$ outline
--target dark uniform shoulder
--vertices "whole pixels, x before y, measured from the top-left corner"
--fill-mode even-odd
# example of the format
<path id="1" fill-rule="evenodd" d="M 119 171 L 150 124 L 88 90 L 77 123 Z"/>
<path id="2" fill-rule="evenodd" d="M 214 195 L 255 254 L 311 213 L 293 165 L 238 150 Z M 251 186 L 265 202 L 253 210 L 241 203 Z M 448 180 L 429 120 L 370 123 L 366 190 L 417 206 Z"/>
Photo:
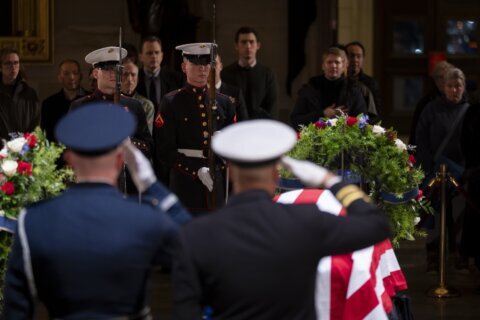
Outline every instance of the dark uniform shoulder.
<path id="1" fill-rule="evenodd" d="M 216 100 L 218 101 L 225 102 L 229 102 L 234 103 L 235 101 L 235 99 L 229 95 L 218 92 L 217 91 L 217 95 Z"/>
<path id="2" fill-rule="evenodd" d="M 36 210 L 36 209 L 40 209 L 46 206 L 48 206 L 55 203 L 61 199 L 62 198 L 62 194 L 61 194 L 54 197 L 46 199 L 39 200 L 34 203 L 31 204 L 27 207 L 26 208 L 27 211 L 31 209 Z"/>
<path id="3" fill-rule="evenodd" d="M 79 107 L 88 103 L 96 100 L 95 96 L 93 94 L 89 94 L 85 96 L 75 100 L 71 103 L 70 110 L 71 111 L 76 109 Z"/>
<path id="4" fill-rule="evenodd" d="M 181 89 L 177 89 L 169 92 L 164 96 L 171 99 L 172 98 L 181 93 L 186 92 L 185 88 L 179 88 Z"/>

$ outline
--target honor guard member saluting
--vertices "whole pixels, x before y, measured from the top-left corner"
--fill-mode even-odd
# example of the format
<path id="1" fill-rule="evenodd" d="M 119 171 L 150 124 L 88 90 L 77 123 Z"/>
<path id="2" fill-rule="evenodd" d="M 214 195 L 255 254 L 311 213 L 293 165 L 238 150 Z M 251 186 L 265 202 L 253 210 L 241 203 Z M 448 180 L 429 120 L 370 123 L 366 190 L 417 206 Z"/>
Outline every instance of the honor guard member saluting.
<path id="1" fill-rule="evenodd" d="M 227 125 L 233 123 L 235 114 L 235 108 L 228 96 L 218 93 L 213 100 L 207 85 L 212 60 L 211 48 L 216 45 L 209 43 L 193 43 L 179 46 L 175 48 L 182 51 L 183 58 L 182 69 L 186 75 L 187 83 L 183 88 L 169 93 L 162 100 L 159 111 L 155 117 L 153 133 L 155 145 L 155 153 L 154 160 L 157 176 L 161 176 L 162 166 L 166 166 L 169 176 L 169 185 L 171 190 L 176 193 L 182 203 L 193 213 L 200 213 L 209 211 L 225 203 L 225 191 L 224 164 L 220 159 L 215 157 L 211 151 L 210 144 L 212 134 Z"/>
<path id="2" fill-rule="evenodd" d="M 168 265 L 177 235 L 178 225 L 189 220 L 189 215 L 180 205 L 175 196 L 158 183 L 148 160 L 127 139 L 135 130 L 135 118 L 123 109 L 97 103 L 71 112 L 62 119 L 56 129 L 56 139 L 67 146 L 65 157 L 75 172 L 77 182 L 59 197 L 38 203 L 23 211 L 19 217 L 5 283 L 5 319 L 33 319 L 35 302 L 40 301 L 48 308 L 49 317 L 53 319 L 150 319 L 145 290 L 153 264 Z M 142 204 L 134 199 L 124 198 L 115 186 L 124 158 L 139 190 L 145 192 Z"/>
<path id="3" fill-rule="evenodd" d="M 368 203 L 368 197 L 356 186 L 346 184 L 327 170 L 312 163 L 281 156 L 292 148 L 296 141 L 296 135 L 293 129 L 284 124 L 271 120 L 254 120 L 240 122 L 223 130 L 213 137 L 212 148 L 220 156 L 230 161 L 229 168 L 235 194 L 224 207 L 213 214 L 200 219 L 193 220 L 180 231 L 180 247 L 174 263 L 173 297 L 174 309 L 173 319 L 180 320 L 200 319 L 203 307 L 208 304 L 213 310 L 212 319 L 302 319 L 315 320 L 314 294 L 317 264 L 322 257 L 349 252 L 372 245 L 389 236 L 389 222 L 376 206 Z M 348 214 L 345 218 L 320 211 L 315 204 L 295 205 L 277 203 L 272 201 L 278 178 L 278 166 L 280 162 L 309 187 L 327 187 L 347 209 Z"/>
<path id="4" fill-rule="evenodd" d="M 92 74 L 97 81 L 97 89 L 91 94 L 76 100 L 71 105 L 70 110 L 74 110 L 83 105 L 97 101 L 103 101 L 113 103 L 116 86 L 116 68 L 119 63 L 119 48 L 113 46 L 99 49 L 90 53 L 85 57 L 85 61 L 93 66 Z M 119 104 L 126 110 L 134 114 L 137 119 L 138 124 L 134 133 L 131 137 L 132 144 L 142 151 L 150 159 L 153 142 L 150 132 L 147 125 L 146 115 L 140 102 L 130 97 L 120 95 Z M 130 194 L 135 194 L 136 191 L 129 177 L 127 179 L 126 191 Z M 127 51 L 122 48 L 121 51 L 122 59 L 127 56 Z M 119 187 L 123 190 L 124 186 Z"/>

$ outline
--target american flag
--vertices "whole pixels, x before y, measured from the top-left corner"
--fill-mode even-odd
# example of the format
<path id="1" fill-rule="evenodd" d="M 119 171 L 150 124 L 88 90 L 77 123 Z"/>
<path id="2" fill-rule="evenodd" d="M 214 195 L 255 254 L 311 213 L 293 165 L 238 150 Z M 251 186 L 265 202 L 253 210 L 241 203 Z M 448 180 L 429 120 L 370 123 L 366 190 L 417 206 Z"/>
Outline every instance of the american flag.
<path id="1" fill-rule="evenodd" d="M 352 320 L 361 319 L 374 320 L 388 319 L 387 315 L 392 309 L 392 298 L 398 291 L 407 289 L 407 283 L 388 239 L 375 245 L 348 254 L 325 257 L 320 260 L 317 270 L 316 289 L 316 307 L 318 320 Z M 330 191 L 317 189 L 300 189 L 281 194 L 274 199 L 279 203 L 316 203 L 320 210 L 337 215 L 345 215 L 346 211 L 337 200 Z"/>

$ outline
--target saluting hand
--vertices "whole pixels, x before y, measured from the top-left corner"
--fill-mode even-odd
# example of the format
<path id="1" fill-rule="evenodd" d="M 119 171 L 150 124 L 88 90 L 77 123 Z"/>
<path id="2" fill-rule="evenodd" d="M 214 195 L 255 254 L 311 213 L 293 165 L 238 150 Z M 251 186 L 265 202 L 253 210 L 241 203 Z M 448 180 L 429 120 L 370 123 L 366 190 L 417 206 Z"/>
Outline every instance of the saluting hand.
<path id="1" fill-rule="evenodd" d="M 333 184 L 340 181 L 341 179 L 326 169 L 313 163 L 309 161 L 303 160 L 297 160 L 287 156 L 283 156 L 281 160 L 281 164 L 287 169 L 295 175 L 305 186 L 315 188 L 323 187 L 324 186 L 329 187 Z"/>
<path id="2" fill-rule="evenodd" d="M 142 152 L 135 147 L 129 139 L 124 142 L 123 147 L 124 154 L 125 158 L 125 162 L 128 168 L 136 187 L 141 194 L 150 187 L 157 180 L 149 160 L 144 156 Z"/>

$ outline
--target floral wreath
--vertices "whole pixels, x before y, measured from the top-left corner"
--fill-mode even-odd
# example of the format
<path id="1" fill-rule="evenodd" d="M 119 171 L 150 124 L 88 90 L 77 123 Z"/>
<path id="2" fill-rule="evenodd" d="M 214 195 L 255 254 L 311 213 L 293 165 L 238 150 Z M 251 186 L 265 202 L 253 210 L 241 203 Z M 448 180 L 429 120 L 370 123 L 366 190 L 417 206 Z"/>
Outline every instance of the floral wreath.
<path id="1" fill-rule="evenodd" d="M 407 145 L 397 138 L 397 133 L 391 129 L 386 129 L 379 125 L 369 125 L 367 115 L 361 115 L 354 117 L 344 115 L 333 119 L 321 119 L 315 123 L 302 127 L 297 144 L 289 154 L 293 158 L 312 161 L 333 171 L 337 171 L 345 180 L 363 184 L 367 186 L 372 199 L 386 214 L 390 220 L 393 233 L 392 243 L 398 246 L 398 241 L 404 239 L 413 240 L 415 234 L 421 234 L 415 228 L 421 211 L 429 212 L 430 208 L 422 192 L 418 187 L 424 177 L 422 170 L 414 166 L 415 162 L 414 156 L 407 151 L 415 148 Z M 291 174 L 282 169 L 281 176 L 289 179 Z"/>
<path id="2" fill-rule="evenodd" d="M 3 283 L 8 256 L 10 252 L 12 237 L 10 233 L 14 231 L 17 218 L 21 209 L 37 201 L 55 196 L 65 189 L 68 182 L 73 180 L 73 171 L 68 168 L 57 169 L 56 160 L 62 155 L 64 147 L 48 141 L 42 131 L 38 127 L 33 133 L 17 134 L 9 141 L 3 141 L 3 147 L 0 151 L 0 283 Z M 3 289 L 0 288 L 0 312 L 3 298 Z"/>

